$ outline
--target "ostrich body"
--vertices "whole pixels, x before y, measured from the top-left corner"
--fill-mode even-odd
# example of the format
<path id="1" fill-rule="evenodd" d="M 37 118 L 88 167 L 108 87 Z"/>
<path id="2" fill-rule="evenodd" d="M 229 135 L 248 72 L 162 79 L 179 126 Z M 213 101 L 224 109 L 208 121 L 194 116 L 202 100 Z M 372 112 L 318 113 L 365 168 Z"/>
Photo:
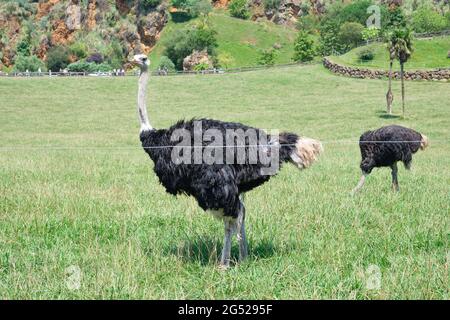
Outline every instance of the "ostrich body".
<path id="1" fill-rule="evenodd" d="M 360 190 L 363 186 L 366 178 L 375 167 L 390 167 L 392 176 L 392 186 L 394 191 L 399 191 L 398 179 L 397 175 L 398 171 L 397 162 L 402 161 L 406 169 L 410 170 L 412 159 L 412 155 L 420 149 L 423 150 L 428 146 L 428 138 L 424 135 L 414 130 L 396 125 L 389 125 L 373 131 L 368 131 L 361 135 L 359 144 L 362 158 L 360 166 L 362 173 L 359 183 L 353 191 L 355 193 Z"/>
<path id="2" fill-rule="evenodd" d="M 136 55 L 133 62 L 140 67 L 141 71 L 139 80 L 138 99 L 138 113 L 141 126 L 140 139 L 144 149 L 154 163 L 154 171 L 167 192 L 173 195 L 184 194 L 193 196 L 203 210 L 211 212 L 215 217 L 223 219 L 225 230 L 224 244 L 219 265 L 224 268 L 228 267 L 230 262 L 231 242 L 233 234 L 237 233 L 239 244 L 239 261 L 245 259 L 248 254 L 248 246 L 245 231 L 245 209 L 242 194 L 268 181 L 271 176 L 263 174 L 260 171 L 269 165 L 259 162 L 251 164 L 248 158 L 243 162 L 237 162 L 238 145 L 231 145 L 234 150 L 232 163 L 227 162 L 222 164 L 194 163 L 177 163 L 173 161 L 173 149 L 179 147 L 179 141 L 173 138 L 174 132 L 181 130 L 185 132 L 195 132 L 196 120 L 202 124 L 201 131 L 202 137 L 208 130 L 213 129 L 225 136 L 228 130 L 244 130 L 253 129 L 259 134 L 265 131 L 238 123 L 204 119 L 181 121 L 167 129 L 153 129 L 147 117 L 145 98 L 146 87 L 149 75 L 148 70 L 149 61 L 145 55 Z M 290 133 L 281 133 L 277 139 L 268 135 L 268 144 L 273 146 L 278 145 L 278 164 L 290 162 L 301 168 L 307 168 L 323 149 L 319 141 L 303 137 Z M 212 146 L 202 140 L 198 151 L 204 152 Z M 222 151 L 224 155 L 229 146 L 221 145 L 214 147 L 214 152 Z M 245 144 L 241 146 L 247 151 L 253 147 L 246 138 Z M 194 158 L 196 150 L 192 150 L 190 157 Z M 191 135 L 192 142 L 196 139 Z M 269 153 L 273 151 L 263 151 Z"/>

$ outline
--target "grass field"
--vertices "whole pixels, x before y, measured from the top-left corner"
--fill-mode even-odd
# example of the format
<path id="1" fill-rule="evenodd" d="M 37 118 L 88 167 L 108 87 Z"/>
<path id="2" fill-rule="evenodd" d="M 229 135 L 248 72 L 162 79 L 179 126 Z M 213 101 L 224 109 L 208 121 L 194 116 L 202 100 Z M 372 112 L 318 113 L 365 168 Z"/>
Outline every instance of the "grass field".
<path id="1" fill-rule="evenodd" d="M 277 50 L 276 63 L 291 63 L 293 55 L 293 43 L 296 36 L 296 30 L 268 22 L 262 22 L 256 23 L 252 21 L 234 18 L 220 11 L 210 14 L 209 19 L 212 26 L 217 32 L 217 38 L 218 46 L 217 51 L 218 55 L 223 54 L 227 54 L 233 59 L 227 67 L 228 68 L 257 65 L 260 50 L 270 48 L 276 43 L 282 45 L 281 49 Z M 172 18 L 161 34 L 161 41 L 158 42 L 151 54 L 152 64 L 153 68 L 158 68 L 159 60 L 165 49 L 164 42 L 170 34 L 176 30 L 183 28 L 187 24 L 193 21 L 181 22 L 176 22 Z"/>
<path id="2" fill-rule="evenodd" d="M 240 122 L 268 129 L 290 130 L 324 141 L 325 152 L 318 163 L 301 172 L 291 166 L 285 166 L 279 175 L 246 196 L 250 257 L 246 262 L 225 272 L 216 267 L 222 243 L 224 225 L 199 209 L 194 199 L 183 196 L 177 198 L 167 195 L 151 169 L 153 165 L 139 145 L 137 117 L 135 107 L 137 79 L 133 77 L 114 78 L 0 79 L 0 298 L 61 298 L 151 298 L 230 298 L 295 299 L 299 298 L 366 299 L 449 299 L 450 121 L 450 88 L 448 83 L 407 82 L 407 117 L 403 119 L 384 114 L 387 81 L 353 79 L 336 76 L 317 65 L 234 74 L 199 76 L 155 77 L 150 79 L 149 110 L 155 127 L 167 127 L 178 119 L 202 116 Z M 429 136 L 431 144 L 427 151 L 416 153 L 411 173 L 399 168 L 400 193 L 391 193 L 389 169 L 374 170 L 361 194 L 352 198 L 349 193 L 359 178 L 359 151 L 356 140 L 363 131 L 392 123 L 413 127 Z M 81 271 L 80 288 L 69 287 L 73 266 Z M 394 112 L 400 113 L 400 83 L 393 83 L 395 97 Z M 380 286 L 370 287 L 373 267 L 380 270 Z M 232 254 L 237 258 L 237 245 L 235 240 Z"/>
<path id="3" fill-rule="evenodd" d="M 450 67 L 450 58 L 446 58 L 450 49 L 450 36 L 443 36 L 430 39 L 416 39 L 414 42 L 414 50 L 410 59 L 405 65 L 405 70 L 430 69 L 444 67 Z M 374 43 L 372 44 L 354 49 L 343 55 L 331 57 L 333 61 L 345 65 L 375 69 L 389 69 L 389 56 L 385 44 L 379 43 Z M 375 56 L 373 60 L 368 62 L 361 62 L 358 57 L 358 53 L 366 47 L 372 48 L 374 52 Z M 398 61 L 394 61 L 394 70 L 399 70 L 400 68 Z"/>

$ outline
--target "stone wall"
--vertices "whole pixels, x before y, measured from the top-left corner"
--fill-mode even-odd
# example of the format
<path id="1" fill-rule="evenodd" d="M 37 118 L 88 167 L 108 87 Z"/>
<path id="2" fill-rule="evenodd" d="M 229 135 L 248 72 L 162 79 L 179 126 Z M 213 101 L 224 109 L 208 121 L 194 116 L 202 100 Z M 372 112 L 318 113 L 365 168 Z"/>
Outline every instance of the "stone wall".
<path id="1" fill-rule="evenodd" d="M 360 78 L 372 79 L 387 78 L 389 74 L 388 70 L 372 70 L 363 68 L 344 66 L 331 61 L 330 59 L 325 57 L 323 60 L 323 64 L 326 68 L 335 73 L 349 77 Z M 417 80 L 450 81 L 450 68 L 439 68 L 441 69 L 409 71 L 406 71 L 404 76 L 405 80 Z M 392 75 L 393 79 L 400 79 L 400 71 L 393 71 Z"/>

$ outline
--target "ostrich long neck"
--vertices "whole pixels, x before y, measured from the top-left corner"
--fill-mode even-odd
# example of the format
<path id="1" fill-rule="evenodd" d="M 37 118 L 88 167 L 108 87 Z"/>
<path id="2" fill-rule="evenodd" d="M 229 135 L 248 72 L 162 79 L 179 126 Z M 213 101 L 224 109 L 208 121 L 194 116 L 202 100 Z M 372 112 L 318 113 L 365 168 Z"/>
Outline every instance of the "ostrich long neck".
<path id="1" fill-rule="evenodd" d="M 153 129 L 149 122 L 147 114 L 146 99 L 146 90 L 149 77 L 149 73 L 147 68 L 143 69 L 141 69 L 141 73 L 139 78 L 138 95 L 138 111 L 139 119 L 141 127 L 140 130 L 141 132 L 151 130 Z"/>

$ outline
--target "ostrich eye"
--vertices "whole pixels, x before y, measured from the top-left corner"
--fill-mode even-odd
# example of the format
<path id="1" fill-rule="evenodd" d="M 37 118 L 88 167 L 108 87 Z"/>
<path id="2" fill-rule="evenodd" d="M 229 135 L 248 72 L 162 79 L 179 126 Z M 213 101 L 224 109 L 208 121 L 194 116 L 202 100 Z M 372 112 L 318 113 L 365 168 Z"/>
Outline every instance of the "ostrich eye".
<path id="1" fill-rule="evenodd" d="M 144 61 L 148 60 L 147 59 L 145 56 L 143 59 L 142 57 L 143 61 Z"/>

